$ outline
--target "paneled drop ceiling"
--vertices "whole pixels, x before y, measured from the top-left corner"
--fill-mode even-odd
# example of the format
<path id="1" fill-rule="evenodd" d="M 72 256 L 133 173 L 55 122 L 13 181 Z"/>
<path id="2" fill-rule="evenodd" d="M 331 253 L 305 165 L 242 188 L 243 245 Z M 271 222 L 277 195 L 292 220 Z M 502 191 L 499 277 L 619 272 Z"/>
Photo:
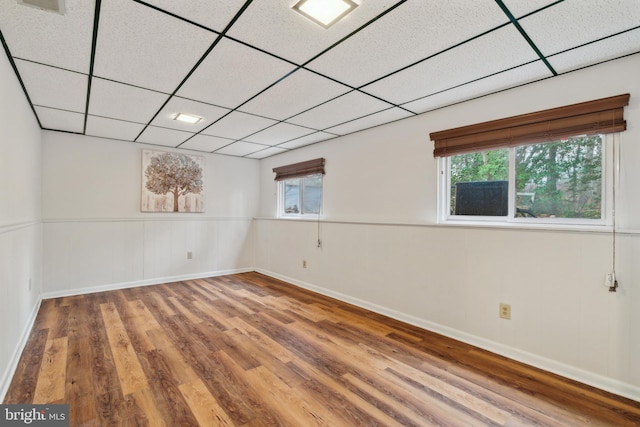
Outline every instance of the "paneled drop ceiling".
<path id="1" fill-rule="evenodd" d="M 355 0 L 359 5 L 352 13 L 327 30 L 290 9 L 297 0 L 66 0 L 63 14 L 23 5 L 17 0 L 0 0 L 0 38 L 42 128 L 125 141 L 259 159 L 481 96 L 640 52 L 640 0 Z M 202 117 L 200 122 L 192 126 L 173 120 L 178 111 Z"/>

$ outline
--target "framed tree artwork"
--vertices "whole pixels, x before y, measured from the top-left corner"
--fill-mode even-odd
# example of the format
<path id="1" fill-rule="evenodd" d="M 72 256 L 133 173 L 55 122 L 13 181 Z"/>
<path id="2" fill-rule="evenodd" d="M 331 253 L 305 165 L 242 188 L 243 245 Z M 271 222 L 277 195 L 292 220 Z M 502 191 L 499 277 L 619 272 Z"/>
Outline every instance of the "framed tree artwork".
<path id="1" fill-rule="evenodd" d="M 141 208 L 142 212 L 186 212 L 199 213 L 204 212 L 204 166 L 205 160 L 203 156 L 190 155 L 179 153 L 148 150 L 142 150 L 142 179 Z"/>

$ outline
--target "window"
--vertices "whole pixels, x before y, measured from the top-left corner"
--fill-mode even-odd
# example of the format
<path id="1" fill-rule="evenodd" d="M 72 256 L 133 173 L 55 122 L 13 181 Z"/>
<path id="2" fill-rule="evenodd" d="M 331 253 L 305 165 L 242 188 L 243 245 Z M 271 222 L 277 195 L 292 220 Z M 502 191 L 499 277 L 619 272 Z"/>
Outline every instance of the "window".
<path id="1" fill-rule="evenodd" d="M 276 174 L 275 181 L 279 181 L 278 192 L 278 208 L 280 216 L 299 216 L 312 215 L 317 216 L 321 213 L 322 201 L 322 189 L 324 170 L 324 158 L 284 166 L 272 169 Z"/>
<path id="2" fill-rule="evenodd" d="M 603 135 L 590 135 L 545 143 L 524 145 L 516 147 L 455 155 L 442 160 L 448 177 L 445 182 L 448 200 L 447 214 L 458 219 L 473 217 L 534 218 L 540 220 L 570 219 L 570 222 L 593 223 L 601 222 L 604 218 L 603 203 L 603 160 Z"/>
<path id="3" fill-rule="evenodd" d="M 607 135 L 625 131 L 624 106 L 628 105 L 630 94 L 626 94 L 433 133 L 429 135 L 434 142 L 434 156 L 440 157 L 440 215 L 442 219 L 475 219 L 501 221 L 557 222 L 575 224 L 604 224 L 606 219 L 604 207 L 606 182 L 613 188 L 612 180 L 605 179 L 606 147 L 613 151 L 613 144 L 606 143 Z"/>
<path id="4" fill-rule="evenodd" d="M 286 215 L 305 215 L 312 214 L 316 215 L 320 213 L 322 196 L 322 174 L 314 174 L 303 177 L 284 180 L 280 182 L 283 205 L 282 204 L 281 212 Z"/>

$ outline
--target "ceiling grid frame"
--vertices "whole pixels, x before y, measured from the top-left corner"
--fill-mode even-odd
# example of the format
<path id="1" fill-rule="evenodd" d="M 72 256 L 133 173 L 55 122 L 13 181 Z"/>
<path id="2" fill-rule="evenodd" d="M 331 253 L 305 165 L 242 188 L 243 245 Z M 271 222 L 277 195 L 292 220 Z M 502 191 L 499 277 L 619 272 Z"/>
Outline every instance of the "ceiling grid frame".
<path id="1" fill-rule="evenodd" d="M 68 0 L 68 9 L 76 15 L 69 17 L 20 6 L 12 0 L 0 8 L 0 41 L 41 129 L 125 141 L 259 159 L 437 109 L 616 59 L 640 53 L 640 11 L 636 11 L 632 0 L 586 0 L 579 2 L 544 0 L 523 4 L 513 0 L 484 1 L 485 13 L 495 21 L 502 14 L 504 23 L 490 26 L 470 37 L 406 63 L 391 64 L 392 70 L 362 84 L 355 85 L 311 67 L 312 62 L 337 49 L 345 49 L 356 38 L 361 42 L 381 29 L 409 20 L 407 5 L 417 6 L 416 0 L 382 0 L 372 3 L 359 1 L 360 5 L 353 13 L 326 30 L 291 11 L 271 9 L 282 2 L 267 0 L 257 8 L 252 0 L 230 2 L 220 5 L 229 20 L 223 30 L 224 21 L 220 18 L 206 20 L 216 14 L 212 11 L 199 17 L 197 8 L 208 3 L 196 1 L 185 13 L 166 0 L 120 0 L 123 5 L 130 1 L 195 29 L 211 33 L 215 38 L 197 61 L 183 68 L 188 70 L 170 94 L 148 86 L 94 74 L 96 60 L 101 54 L 97 39 L 103 24 L 101 17 L 102 0 Z M 194 89 L 192 97 L 181 96 L 180 90 L 224 39 L 249 49 L 264 58 L 271 58 L 266 64 L 286 64 L 290 69 L 234 105 L 226 106 L 205 99 Z M 445 57 L 448 62 L 465 60 L 457 55 L 466 44 L 480 40 L 505 27 L 515 28 L 537 59 L 506 61 L 486 75 L 470 73 L 435 91 L 425 91 L 431 86 L 422 84 L 431 75 L 412 75 L 424 65 Z M 23 80 L 16 60 L 54 68 L 63 73 L 81 74 L 87 77 L 84 114 L 55 106 L 71 105 L 67 99 L 56 104 L 49 102 L 43 90 L 46 78 L 42 77 L 38 85 L 31 84 L 40 74 L 39 68 L 31 68 L 29 81 Z M 324 93 L 314 86 L 309 88 L 310 94 L 315 94 L 316 102 L 297 102 L 300 108 L 283 117 L 274 117 L 268 103 L 248 111 L 242 109 L 258 98 L 265 100 L 277 93 L 279 97 L 296 97 L 296 85 L 284 84 L 301 70 L 311 73 L 330 87 L 340 84 L 346 91 L 336 94 Z M 61 59 L 51 63 L 51 53 L 37 51 L 39 39 L 59 37 L 41 29 L 27 35 L 22 31 L 34 22 L 43 28 L 65 28 L 65 38 L 71 30 L 65 25 L 78 25 L 93 29 L 90 41 L 79 41 L 73 46 L 90 45 L 90 55 L 61 47 Z M 113 109 L 133 95 L 137 89 L 147 91 L 145 103 L 164 95 L 164 101 L 143 124 L 139 120 L 113 116 Z M 191 129 L 167 125 L 166 118 L 158 119 L 175 105 L 183 106 L 203 104 L 201 109 L 208 112 L 204 125 Z M 267 40 L 276 40 L 295 28 L 309 31 L 302 39 L 313 40 L 318 50 L 305 52 L 305 59 L 296 60 L 287 52 L 307 47 L 299 44 L 283 50 L 278 46 L 261 44 L 259 38 L 263 31 Z M 590 3 L 596 3 L 599 14 L 609 23 L 605 33 L 590 38 L 588 32 L 570 29 L 572 21 L 589 16 Z M 545 21 L 553 22 L 559 44 L 565 25 L 574 39 L 571 45 L 554 50 L 550 32 L 536 34 L 536 25 Z M 111 111 L 95 110 L 97 97 L 105 94 L 106 83 L 117 84 L 122 96 L 109 100 Z M 391 82 L 409 77 L 404 83 L 416 89 L 412 100 L 394 99 Z M 364 97 L 365 107 L 330 115 L 344 100 L 357 93 Z M 449 19 L 464 20 L 478 17 L 466 16 L 464 0 L 452 0 L 448 5 Z M 381 33 L 375 37 L 386 37 L 392 45 L 400 46 L 408 40 L 396 40 L 393 33 Z M 265 20 L 265 27 L 249 28 L 245 22 L 254 22 L 258 15 Z M 626 10 L 623 21 L 617 26 L 616 9 Z M 80 72 L 78 58 L 88 57 L 90 62 Z M 247 75 L 258 75 L 269 69 L 247 69 Z M 296 77 L 300 84 L 313 84 L 314 79 Z M 285 18 L 278 26 L 269 26 L 274 17 Z M 384 58 L 374 58 L 370 65 L 376 67 L 384 62 Z M 107 132 L 108 127 L 120 124 L 123 131 Z M 173 143 L 168 135 L 184 135 L 184 139 Z M 142 136 L 152 127 L 157 139 Z M 143 127 L 134 138 L 126 137 L 138 126 Z M 436 16 L 421 26 L 438 25 Z M 606 46 L 616 43 L 615 53 L 606 52 Z M 222 71 L 230 75 L 227 82 L 234 83 L 232 70 Z M 96 78 L 102 79 L 101 90 L 95 88 Z M 498 53 L 487 51 L 486 61 Z M 386 83 L 371 93 L 377 82 Z M 216 129 L 224 130 L 225 135 L 215 135 Z M 437 31 L 456 31 L 442 26 Z M 351 65 L 347 61 L 344 72 L 348 73 Z M 251 21 L 242 20 L 251 11 Z M 60 97 L 60 90 L 48 90 Z M 92 22 L 78 20 L 91 16 Z M 188 143 L 198 135 L 198 143 Z M 249 127 L 243 132 L 243 119 Z M 227 117 L 235 117 L 222 126 L 224 122 Z M 269 91 L 278 85 L 278 92 Z M 544 63 L 547 73 L 541 72 Z"/>

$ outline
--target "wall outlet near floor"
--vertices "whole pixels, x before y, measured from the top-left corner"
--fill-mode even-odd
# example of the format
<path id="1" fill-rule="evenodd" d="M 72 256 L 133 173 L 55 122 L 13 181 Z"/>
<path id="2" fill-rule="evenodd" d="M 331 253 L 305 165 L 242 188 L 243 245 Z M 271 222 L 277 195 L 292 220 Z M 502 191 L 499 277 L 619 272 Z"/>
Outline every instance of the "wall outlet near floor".
<path id="1" fill-rule="evenodd" d="M 302 262 L 302 267 L 306 269 L 307 267 L 307 262 L 308 261 L 304 260 Z"/>
<path id="2" fill-rule="evenodd" d="M 505 319 L 511 319 L 511 308 L 510 304 L 500 303 L 499 308 L 499 317 Z"/>
<path id="3" fill-rule="evenodd" d="M 187 259 L 193 259 L 193 253 L 190 251 L 188 251 L 187 254 Z"/>
<path id="4" fill-rule="evenodd" d="M 28 286 L 29 291 L 33 290 L 32 289 L 32 279 L 30 278 L 29 277 Z"/>

